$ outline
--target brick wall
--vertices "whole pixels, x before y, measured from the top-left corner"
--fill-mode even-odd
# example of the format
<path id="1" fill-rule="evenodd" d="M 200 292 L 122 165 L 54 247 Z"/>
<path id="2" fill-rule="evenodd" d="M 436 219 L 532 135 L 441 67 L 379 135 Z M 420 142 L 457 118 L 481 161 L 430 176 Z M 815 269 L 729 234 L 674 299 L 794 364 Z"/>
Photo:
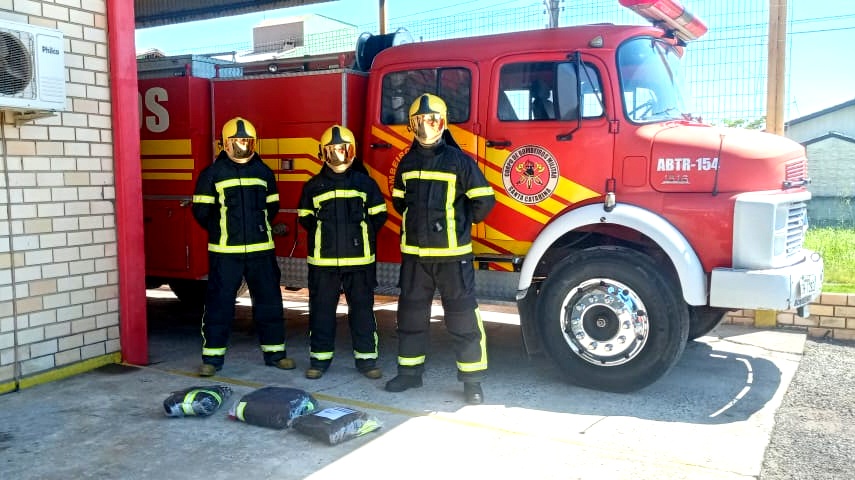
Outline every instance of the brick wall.
<path id="1" fill-rule="evenodd" d="M 855 293 L 823 293 L 819 301 L 810 306 L 810 318 L 803 318 L 796 316 L 794 311 L 777 312 L 777 325 L 805 328 L 808 336 L 819 338 L 831 338 L 841 340 L 855 340 Z M 747 325 L 755 325 L 755 310 L 741 310 L 729 313 L 724 323 Z"/>
<path id="2" fill-rule="evenodd" d="M 58 29 L 64 33 L 66 74 L 66 112 L 19 124 L 9 112 L 3 114 L 0 135 L 0 288 L 0 383 L 119 351 L 118 281 L 110 91 L 107 52 L 106 9 L 104 0 L 33 1 L 23 0 L 0 0 L 0 19 Z"/>

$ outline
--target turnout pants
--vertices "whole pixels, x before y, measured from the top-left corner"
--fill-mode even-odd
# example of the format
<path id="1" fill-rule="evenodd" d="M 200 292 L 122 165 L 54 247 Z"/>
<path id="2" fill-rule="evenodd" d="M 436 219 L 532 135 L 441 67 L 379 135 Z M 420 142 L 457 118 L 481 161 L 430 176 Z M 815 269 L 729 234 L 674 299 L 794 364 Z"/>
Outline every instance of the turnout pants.
<path id="1" fill-rule="evenodd" d="M 479 382 L 486 376 L 487 366 L 486 337 L 474 292 L 474 269 L 470 260 L 435 263 L 420 263 L 405 256 L 401 265 L 399 285 L 401 289 L 397 317 L 397 331 L 399 338 L 398 373 L 402 375 L 422 375 L 429 341 L 430 312 L 435 290 L 439 289 L 445 316 L 445 326 L 452 337 L 457 362 L 458 380 L 466 382 Z"/>
<path id="2" fill-rule="evenodd" d="M 310 363 L 313 368 L 327 369 L 332 361 L 334 354 L 337 322 L 336 311 L 342 289 L 348 305 L 348 319 L 356 368 L 362 372 L 375 367 L 378 356 L 378 345 L 376 320 L 373 311 L 376 276 L 374 267 L 345 272 L 336 267 L 318 267 L 310 265 L 308 274 L 309 290 Z"/>
<path id="3" fill-rule="evenodd" d="M 271 364 L 286 356 L 285 345 L 285 331 L 280 283 L 280 272 L 273 250 L 269 254 L 254 256 L 246 256 L 242 254 L 209 254 L 209 271 L 205 307 L 202 320 L 202 362 L 222 367 L 235 312 L 235 298 L 243 278 L 247 281 L 252 301 L 252 313 L 265 363 Z"/>

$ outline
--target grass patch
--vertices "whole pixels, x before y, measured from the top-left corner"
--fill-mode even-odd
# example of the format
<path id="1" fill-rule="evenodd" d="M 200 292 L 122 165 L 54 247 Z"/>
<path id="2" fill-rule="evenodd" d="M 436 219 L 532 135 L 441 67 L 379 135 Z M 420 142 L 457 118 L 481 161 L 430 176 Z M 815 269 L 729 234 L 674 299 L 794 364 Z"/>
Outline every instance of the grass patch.
<path id="1" fill-rule="evenodd" d="M 824 262 L 824 275 L 823 292 L 855 293 L 855 228 L 829 227 L 811 227 L 807 232 L 805 240 L 805 247 L 818 252 L 822 255 Z"/>
<path id="2" fill-rule="evenodd" d="M 855 284 L 824 283 L 822 289 L 822 293 L 855 293 Z"/>

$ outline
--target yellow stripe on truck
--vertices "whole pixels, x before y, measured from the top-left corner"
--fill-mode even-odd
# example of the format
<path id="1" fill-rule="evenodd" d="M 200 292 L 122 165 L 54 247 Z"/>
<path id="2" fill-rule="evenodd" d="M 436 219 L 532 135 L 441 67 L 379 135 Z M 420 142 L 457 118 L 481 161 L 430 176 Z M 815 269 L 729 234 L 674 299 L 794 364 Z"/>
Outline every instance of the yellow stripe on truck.
<path id="1" fill-rule="evenodd" d="M 300 138 L 282 138 L 276 139 L 278 146 L 278 155 L 306 155 L 314 157 L 317 157 L 319 140 L 309 137 L 302 137 Z"/>
<path id="2" fill-rule="evenodd" d="M 176 139 L 174 140 L 141 140 L 140 144 L 142 155 L 159 155 L 163 156 L 172 155 L 188 155 L 192 154 L 191 139 Z"/>
<path id="3" fill-rule="evenodd" d="M 142 170 L 192 170 L 194 167 L 194 160 L 191 158 L 161 158 L 159 159 L 142 159 L 141 163 L 142 165 Z"/>
<path id="4" fill-rule="evenodd" d="M 175 180 L 188 181 L 193 179 L 192 173 L 178 173 L 156 172 L 145 172 L 140 176 L 144 180 Z"/>
<path id="5" fill-rule="evenodd" d="M 379 139 L 388 143 L 395 149 L 402 150 L 410 146 L 413 140 L 405 140 L 398 136 L 394 136 L 390 134 L 385 130 L 375 126 L 372 126 L 372 134 Z M 397 134 L 397 129 L 393 129 Z"/>

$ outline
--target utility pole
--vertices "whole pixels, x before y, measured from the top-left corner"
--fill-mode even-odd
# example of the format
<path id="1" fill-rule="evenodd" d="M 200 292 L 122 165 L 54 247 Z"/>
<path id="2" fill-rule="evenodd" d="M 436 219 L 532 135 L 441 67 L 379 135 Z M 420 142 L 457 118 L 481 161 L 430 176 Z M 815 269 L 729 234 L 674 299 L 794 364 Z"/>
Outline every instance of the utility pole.
<path id="1" fill-rule="evenodd" d="M 379 27 L 379 34 L 386 34 L 386 21 L 385 0 L 379 0 L 379 21 L 378 19 Z"/>
<path id="2" fill-rule="evenodd" d="M 786 40 L 786 18 L 787 4 L 786 0 L 770 0 L 770 10 L 768 54 L 767 102 L 766 131 L 772 133 L 780 135 L 784 135 L 784 115 Z M 773 310 L 755 310 L 755 318 L 754 325 L 758 327 L 774 327 L 777 323 L 777 312 Z"/>
<path id="3" fill-rule="evenodd" d="M 560 0 L 544 0 L 544 4 L 547 10 L 549 17 L 549 21 L 548 28 L 557 28 L 558 26 L 559 6 Z"/>
<path id="4" fill-rule="evenodd" d="M 786 34 L 787 0 L 770 0 L 769 8 L 770 12 L 768 46 L 767 110 L 766 121 L 766 131 L 780 135 L 784 133 L 785 76 L 786 60 Z"/>

